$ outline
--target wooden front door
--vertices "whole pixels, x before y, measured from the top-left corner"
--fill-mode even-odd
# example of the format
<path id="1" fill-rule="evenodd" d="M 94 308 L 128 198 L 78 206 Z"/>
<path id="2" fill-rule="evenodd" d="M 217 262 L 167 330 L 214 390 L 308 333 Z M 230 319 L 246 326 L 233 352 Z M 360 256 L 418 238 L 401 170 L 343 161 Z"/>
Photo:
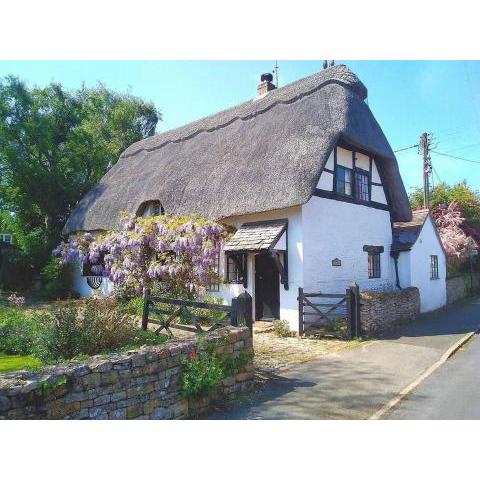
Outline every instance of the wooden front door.
<path id="1" fill-rule="evenodd" d="M 266 254 L 259 254 L 255 256 L 255 302 L 256 320 L 271 320 L 279 318 L 280 309 L 279 275 L 278 270 L 272 257 Z"/>

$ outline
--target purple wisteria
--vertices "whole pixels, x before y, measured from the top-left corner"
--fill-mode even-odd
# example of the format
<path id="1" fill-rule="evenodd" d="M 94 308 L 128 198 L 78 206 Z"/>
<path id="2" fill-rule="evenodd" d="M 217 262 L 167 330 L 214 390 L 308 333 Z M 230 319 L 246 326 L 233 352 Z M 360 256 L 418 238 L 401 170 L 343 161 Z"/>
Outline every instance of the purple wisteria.
<path id="1" fill-rule="evenodd" d="M 126 217 L 123 227 L 120 231 L 110 232 L 95 237 L 89 233 L 73 238 L 61 244 L 53 251 L 53 255 L 58 256 L 63 264 L 71 263 L 76 261 L 90 265 L 92 273 L 109 278 L 115 285 L 140 292 L 158 282 L 170 289 L 183 290 L 203 294 L 209 284 L 218 280 L 218 274 L 214 271 L 225 232 L 224 228 L 216 222 L 196 217 L 186 216 L 161 215 L 148 218 L 138 217 Z"/>

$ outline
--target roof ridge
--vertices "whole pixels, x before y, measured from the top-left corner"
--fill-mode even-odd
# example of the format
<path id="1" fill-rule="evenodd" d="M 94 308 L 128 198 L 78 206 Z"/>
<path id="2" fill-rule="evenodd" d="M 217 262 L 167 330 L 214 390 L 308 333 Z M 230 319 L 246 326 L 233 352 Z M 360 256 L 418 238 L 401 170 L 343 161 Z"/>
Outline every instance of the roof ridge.
<path id="1" fill-rule="evenodd" d="M 148 152 L 152 152 L 172 143 L 180 143 L 190 139 L 202 133 L 209 133 L 226 127 L 239 120 L 245 121 L 258 116 L 270 110 L 279 105 L 288 105 L 296 102 L 303 98 L 312 94 L 330 84 L 340 84 L 352 90 L 360 96 L 366 97 L 367 93 L 366 88 L 358 78 L 346 65 L 341 64 L 297 80 L 277 89 L 270 91 L 268 95 L 260 99 L 252 99 L 221 111 L 186 124 L 175 129 L 160 133 L 142 140 L 133 145 L 128 148 L 121 154 L 121 158 L 127 158 L 134 156 L 143 151 Z M 201 128 L 195 129 L 192 133 L 174 138 L 167 138 L 165 141 L 151 147 L 144 147 L 132 149 L 133 146 L 143 144 L 150 139 L 164 135 L 186 127 L 226 113 L 233 110 L 250 105 L 261 104 L 263 100 L 267 100 L 266 105 L 262 108 L 256 109 L 246 112 L 246 115 L 236 115 L 230 118 L 226 122 L 218 124 L 210 128 Z M 325 76 L 326 73 L 331 74 L 310 88 L 287 99 L 280 98 L 272 103 L 267 103 L 271 98 L 279 95 L 278 92 L 285 92 L 300 84 L 305 83 L 319 76 Z M 342 78 L 342 75 L 347 75 L 351 77 L 348 81 Z"/>

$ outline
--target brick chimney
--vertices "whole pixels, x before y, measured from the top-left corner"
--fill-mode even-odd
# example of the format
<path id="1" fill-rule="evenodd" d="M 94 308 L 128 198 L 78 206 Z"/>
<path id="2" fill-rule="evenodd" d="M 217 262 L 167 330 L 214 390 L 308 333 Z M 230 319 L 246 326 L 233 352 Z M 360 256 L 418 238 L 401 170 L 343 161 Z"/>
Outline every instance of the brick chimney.
<path id="1" fill-rule="evenodd" d="M 273 77 L 274 76 L 270 73 L 265 73 L 261 75 L 261 82 L 258 84 L 257 89 L 257 97 L 263 96 L 265 95 L 270 91 L 275 89 L 277 87 L 272 83 Z"/>

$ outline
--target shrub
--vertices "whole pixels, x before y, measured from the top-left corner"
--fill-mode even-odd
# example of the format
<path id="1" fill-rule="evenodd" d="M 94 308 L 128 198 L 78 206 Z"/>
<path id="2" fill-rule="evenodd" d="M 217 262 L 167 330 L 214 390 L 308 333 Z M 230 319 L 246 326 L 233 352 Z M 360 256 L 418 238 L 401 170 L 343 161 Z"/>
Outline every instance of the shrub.
<path id="1" fill-rule="evenodd" d="M 291 337 L 296 335 L 296 333 L 290 329 L 290 326 L 287 320 L 273 320 L 272 324 L 274 331 L 278 336 L 283 337 Z"/>
<path id="2" fill-rule="evenodd" d="M 244 368 L 249 361 L 253 358 L 253 353 L 247 352 L 241 352 L 237 358 L 230 357 L 223 359 L 218 357 L 215 351 L 215 344 L 207 344 L 206 350 L 199 354 L 195 351 L 191 352 L 188 358 L 181 359 L 182 371 L 180 379 L 180 385 L 182 394 L 187 398 L 192 398 L 204 395 L 211 395 L 224 378 L 234 375 Z"/>
<path id="3" fill-rule="evenodd" d="M 121 298 L 117 298 L 117 303 L 116 307 L 119 311 L 129 315 L 141 316 L 143 312 L 143 306 L 144 302 L 142 297 L 135 297 L 127 299 Z"/>
<path id="4" fill-rule="evenodd" d="M 138 330 L 136 320 L 131 316 L 120 311 L 116 306 L 114 299 L 87 299 L 80 301 L 72 302 L 57 308 L 51 312 L 51 327 L 45 341 L 46 351 L 43 353 L 51 359 L 69 359 L 81 354 L 92 355 L 102 352 L 109 351 L 129 344 L 133 344 Z"/>
<path id="5" fill-rule="evenodd" d="M 71 266 L 67 264 L 65 265 L 61 264 L 60 260 L 53 257 L 41 271 L 40 274 L 44 285 L 43 290 L 46 297 L 50 299 L 63 299 L 68 297 L 71 292 L 70 288 L 71 282 Z"/>
<path id="6" fill-rule="evenodd" d="M 23 310 L 16 308 L 8 308 L 0 307 L 0 351 L 10 355 L 30 355 L 36 349 L 38 340 L 44 327 L 40 317 L 26 314 Z"/>
<path id="7" fill-rule="evenodd" d="M 223 362 L 223 369 L 225 377 L 231 376 L 235 374 L 246 366 L 248 362 L 253 359 L 253 353 L 244 351 L 239 354 L 239 357 L 230 357 L 226 358 Z"/>
<path id="8" fill-rule="evenodd" d="M 207 352 L 198 357 L 194 351 L 188 359 L 182 359 L 181 390 L 183 394 L 186 398 L 191 398 L 203 395 L 211 395 L 217 386 L 222 382 L 224 375 L 223 362 L 213 353 Z"/>
<path id="9" fill-rule="evenodd" d="M 100 353 L 137 348 L 144 345 L 155 345 L 165 342 L 168 337 L 139 329 L 135 318 L 119 309 L 114 298 L 100 300 L 94 299 L 67 302 L 48 313 L 38 314 L 27 314 L 24 310 L 17 308 L 0 308 L 0 352 L 10 355 L 30 355 L 49 363 L 72 359 L 79 359 Z"/>
<path id="10" fill-rule="evenodd" d="M 152 346 L 161 344 L 167 341 L 169 338 L 168 336 L 164 335 L 155 334 L 154 332 L 150 331 L 137 330 L 137 331 L 132 341 L 132 343 L 128 344 L 118 350 L 124 351 L 131 350 L 137 348 L 141 346 Z"/>

